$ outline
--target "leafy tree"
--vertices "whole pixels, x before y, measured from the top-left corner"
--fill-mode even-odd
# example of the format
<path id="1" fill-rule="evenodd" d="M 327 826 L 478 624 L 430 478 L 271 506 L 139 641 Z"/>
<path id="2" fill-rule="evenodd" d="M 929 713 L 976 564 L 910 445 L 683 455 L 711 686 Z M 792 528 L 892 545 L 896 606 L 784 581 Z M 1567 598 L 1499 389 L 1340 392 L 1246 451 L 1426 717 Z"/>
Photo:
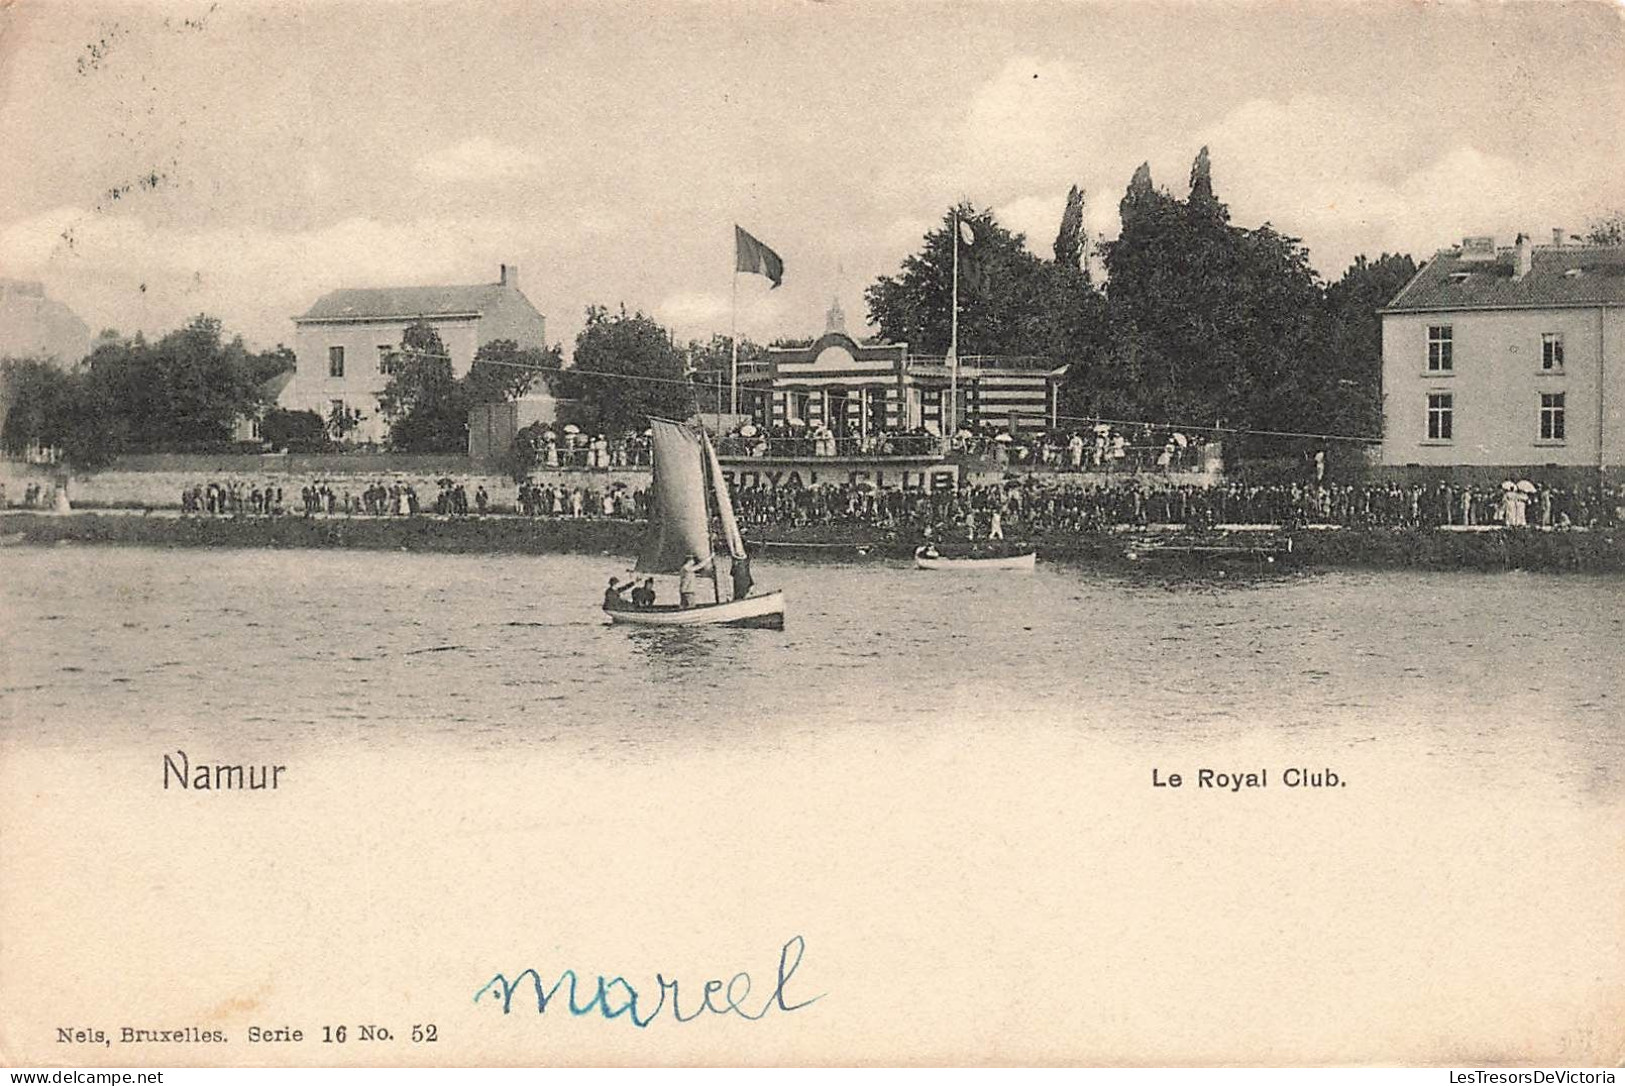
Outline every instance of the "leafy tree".
<path id="1" fill-rule="evenodd" d="M 731 399 L 730 389 L 732 358 L 732 340 L 726 335 L 714 334 L 708 342 L 690 341 L 685 350 L 687 364 L 698 401 L 704 411 L 721 413 L 729 410 Z M 765 349 L 747 338 L 741 338 L 739 349 L 738 362 L 741 373 L 765 357 Z M 750 406 L 742 389 L 740 407 L 747 414 Z M 803 347 L 810 346 L 812 341 L 806 340 L 793 345 Z"/>
<path id="2" fill-rule="evenodd" d="M 348 438 L 359 427 L 363 417 L 359 409 L 346 407 L 341 404 L 335 404 L 323 421 L 323 432 L 331 442 L 343 444 Z"/>
<path id="3" fill-rule="evenodd" d="M 1085 363 L 1068 374 L 1068 413 L 1086 416 L 1141 419 L 1198 428 L 1211 421 L 1255 429 L 1308 430 L 1324 423 L 1324 326 L 1320 286 L 1298 241 L 1265 226 L 1249 230 L 1230 225 L 1228 209 L 1212 195 L 1210 165 L 1203 153 L 1192 166 L 1192 200 L 1182 202 L 1155 188 L 1145 164 L 1136 171 L 1120 206 L 1124 226 L 1119 237 L 1102 248 L 1108 273 L 1106 335 Z M 1248 441 L 1247 451 L 1263 453 L 1270 442 Z"/>
<path id="4" fill-rule="evenodd" d="M 7 387 L 11 402 L 0 425 L 0 446 L 13 455 L 21 455 L 32 445 L 57 449 L 68 464 L 77 470 L 94 472 L 110 464 L 124 449 L 124 426 L 115 409 L 115 402 L 88 372 L 69 373 L 41 360 L 7 360 L 0 362 L 0 385 Z"/>
<path id="5" fill-rule="evenodd" d="M 1083 191 L 1076 184 L 1070 188 L 1054 248 L 1055 263 L 1058 267 L 1086 269 L 1085 260 L 1087 250 L 1087 238 L 1084 226 L 1084 214 L 1085 200 Z"/>
<path id="6" fill-rule="evenodd" d="M 500 470 L 517 483 L 524 481 L 541 461 L 544 451 L 544 435 L 550 431 L 543 423 L 532 423 L 518 431 L 511 446 L 498 460 Z"/>
<path id="7" fill-rule="evenodd" d="M 1625 209 L 1620 209 L 1598 217 L 1589 222 L 1585 239 L 1588 244 L 1619 246 L 1625 244 Z"/>
<path id="8" fill-rule="evenodd" d="M 1212 183 L 1210 155 L 1207 147 L 1203 145 L 1191 167 L 1189 201 L 1192 205 L 1207 202 L 1216 202 Z"/>
<path id="9" fill-rule="evenodd" d="M 1088 329 L 1098 312 L 1098 301 L 1081 267 L 1065 267 L 1041 260 L 1026 250 L 1024 237 L 1000 227 L 992 213 L 963 204 L 943 216 L 942 225 L 925 236 L 922 250 L 906 258 L 897 276 L 883 276 L 864 291 L 871 319 L 888 341 L 907 341 L 915 351 L 927 354 L 945 353 L 949 345 L 953 295 L 954 219 L 969 225 L 973 238 L 970 244 L 960 243 L 959 322 L 959 354 L 1034 355 L 1062 360 L 1080 346 L 1079 331 Z"/>
<path id="10" fill-rule="evenodd" d="M 59 443 L 59 428 L 72 396 L 69 375 L 50 363 L 41 360 L 6 358 L 0 365 L 0 385 L 6 389 L 8 406 L 0 431 L 0 441 L 6 452 L 15 455 L 23 453 L 32 445 L 54 446 Z"/>
<path id="11" fill-rule="evenodd" d="M 251 356 L 239 336 L 225 342 L 219 320 L 201 314 L 185 327 L 169 333 L 153 344 L 138 335 L 130 339 L 100 338 L 81 368 L 91 375 L 91 383 L 123 426 L 130 448 L 141 450 L 179 449 L 229 444 L 238 419 L 259 410 L 263 401 Z"/>
<path id="12" fill-rule="evenodd" d="M 538 381 L 550 390 L 562 365 L 562 354 L 558 346 L 546 349 L 531 348 L 521 349 L 514 340 L 492 340 L 479 347 L 470 370 L 462 380 L 468 404 L 501 403 L 516 400 L 531 391 Z"/>
<path id="13" fill-rule="evenodd" d="M 300 452 L 322 451 L 328 447 L 329 420 L 324 420 L 317 412 L 306 410 L 298 411 L 272 407 L 261 419 L 261 439 L 274 448 Z"/>
<path id="14" fill-rule="evenodd" d="M 282 373 L 296 369 L 296 355 L 292 348 L 279 344 L 274 349 L 248 355 L 246 360 L 249 370 L 249 379 L 256 385 L 261 385 Z"/>
<path id="15" fill-rule="evenodd" d="M 469 405 L 464 390 L 454 376 L 450 356 L 433 325 L 420 320 L 404 328 L 392 375 L 379 397 L 380 408 L 390 423 L 390 447 L 403 452 L 455 452 L 467 449 L 467 417 Z"/>
<path id="16" fill-rule="evenodd" d="M 1373 262 L 1361 255 L 1325 293 L 1326 347 L 1320 424 L 1327 433 L 1380 437 L 1381 409 L 1381 319 L 1378 310 L 1387 304 L 1416 273 L 1416 262 L 1408 255 L 1384 253 Z"/>
<path id="17" fill-rule="evenodd" d="M 563 396 L 573 401 L 564 410 L 570 420 L 590 431 L 608 433 L 645 428 L 649 415 L 685 419 L 696 409 L 694 393 L 687 378 L 684 355 L 672 342 L 667 330 L 640 312 L 628 316 L 624 304 L 617 314 L 595 304 L 586 310 L 586 324 L 576 341 L 573 364 L 561 373 L 558 387 Z"/>

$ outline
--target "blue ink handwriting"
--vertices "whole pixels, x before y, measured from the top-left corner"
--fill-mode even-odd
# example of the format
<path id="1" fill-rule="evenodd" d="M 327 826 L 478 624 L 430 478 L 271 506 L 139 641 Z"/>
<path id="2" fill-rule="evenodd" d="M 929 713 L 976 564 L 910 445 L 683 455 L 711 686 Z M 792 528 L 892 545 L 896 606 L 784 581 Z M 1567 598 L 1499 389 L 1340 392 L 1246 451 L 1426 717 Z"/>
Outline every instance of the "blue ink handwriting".
<path id="1" fill-rule="evenodd" d="M 638 1029 L 647 1028 L 666 1006 L 669 992 L 671 1017 L 683 1024 L 708 1013 L 716 1015 L 735 1014 L 749 1021 L 758 1021 L 776 1007 L 782 1012 L 796 1011 L 817 1001 L 822 995 L 791 1003 L 786 990 L 805 953 L 805 939 L 798 934 L 781 947 L 774 990 L 755 1013 L 745 1008 L 753 983 L 749 973 L 739 972 L 726 982 L 712 978 L 704 982 L 698 1006 L 685 1015 L 681 1008 L 678 980 L 655 973 L 658 998 L 652 1006 L 624 976 L 597 976 L 595 982 L 579 976 L 573 969 L 565 969 L 549 988 L 535 968 L 527 968 L 510 980 L 500 972 L 478 990 L 472 999 L 477 1003 L 487 996 L 499 1002 L 505 1015 L 512 1013 L 515 996 L 523 991 L 526 980 L 534 993 L 537 1014 L 543 1014 L 568 985 L 563 1005 L 576 1018 L 598 1012 L 606 1021 L 626 1016 Z M 579 993 L 591 986 L 592 995 L 585 1003 L 580 1002 Z M 529 1002 L 521 999 L 522 1009 Z"/>

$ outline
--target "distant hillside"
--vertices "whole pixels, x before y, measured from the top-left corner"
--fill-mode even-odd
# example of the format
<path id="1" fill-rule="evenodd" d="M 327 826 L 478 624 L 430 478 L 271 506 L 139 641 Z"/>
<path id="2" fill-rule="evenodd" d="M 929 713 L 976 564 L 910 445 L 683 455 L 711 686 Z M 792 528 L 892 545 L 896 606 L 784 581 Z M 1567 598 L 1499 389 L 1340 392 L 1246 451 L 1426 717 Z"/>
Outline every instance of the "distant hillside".
<path id="1" fill-rule="evenodd" d="M 82 319 L 64 304 L 47 297 L 42 283 L 0 278 L 0 357 L 29 358 L 53 358 L 65 367 L 75 365 L 90 351 L 91 331 Z"/>

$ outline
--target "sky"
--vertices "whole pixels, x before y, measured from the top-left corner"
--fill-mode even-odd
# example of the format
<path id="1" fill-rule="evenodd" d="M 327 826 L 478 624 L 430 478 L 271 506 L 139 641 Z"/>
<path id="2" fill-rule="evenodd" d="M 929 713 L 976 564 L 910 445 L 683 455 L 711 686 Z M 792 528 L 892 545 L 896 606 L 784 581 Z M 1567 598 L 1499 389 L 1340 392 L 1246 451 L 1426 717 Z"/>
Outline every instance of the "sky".
<path id="1" fill-rule="evenodd" d="M 1423 258 L 1474 233 L 1544 240 L 1625 204 L 1625 6 L 1589 3 L 855 3 L 365 2 L 66 3 L 0 0 L 0 276 L 40 281 L 95 329 L 162 333 L 205 311 L 261 348 L 292 341 L 292 318 L 334 287 L 495 282 L 500 264 L 519 265 L 524 292 L 548 318 L 548 338 L 570 349 L 589 303 L 645 311 L 687 340 L 729 330 L 733 314 L 733 224 L 742 225 L 784 257 L 787 278 L 776 291 L 760 276 L 737 277 L 737 328 L 756 341 L 818 334 L 831 299 L 839 296 L 853 331 L 862 331 L 864 286 L 896 270 L 956 199 L 972 200 L 1049 256 L 1070 184 L 1084 187 L 1092 237 L 1116 235 L 1118 202 L 1136 165 L 1149 161 L 1154 182 L 1183 197 L 1196 151 L 1210 147 L 1215 190 L 1240 226 L 1269 223 L 1304 242 L 1320 275 L 1335 280 L 1356 255 L 1400 251 Z"/>

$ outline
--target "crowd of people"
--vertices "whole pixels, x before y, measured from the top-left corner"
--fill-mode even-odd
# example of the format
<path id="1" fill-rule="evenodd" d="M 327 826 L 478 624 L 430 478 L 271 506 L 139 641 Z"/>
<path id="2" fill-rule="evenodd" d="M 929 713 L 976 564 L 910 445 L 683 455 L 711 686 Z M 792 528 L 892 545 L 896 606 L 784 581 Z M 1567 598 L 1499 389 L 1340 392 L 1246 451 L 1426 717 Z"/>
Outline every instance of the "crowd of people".
<path id="1" fill-rule="evenodd" d="M 589 435 L 573 424 L 550 430 L 542 432 L 538 456 L 538 466 L 550 468 L 608 469 L 651 465 L 652 461 L 652 437 L 648 431 L 607 435 L 603 434 Z"/>
<path id="2" fill-rule="evenodd" d="M 61 486 L 31 483 L 25 486 L 20 499 L 20 507 L 26 509 L 51 510 L 60 511 L 66 503 L 66 493 Z M 0 482 L 0 509 L 10 508 L 10 502 L 5 485 Z"/>
<path id="3" fill-rule="evenodd" d="M 597 516 L 624 519 L 645 517 L 648 492 L 643 489 L 633 489 L 623 484 L 613 484 L 601 490 L 579 486 L 567 486 L 562 483 L 536 483 L 528 481 L 520 484 L 516 497 L 515 511 L 527 517 L 547 516 L 579 518 L 585 516 Z"/>
<path id="4" fill-rule="evenodd" d="M 1527 526 L 1557 528 L 1614 524 L 1625 518 L 1625 487 L 1560 486 L 1509 480 L 1497 487 L 1451 483 L 1343 485 L 1229 483 L 1217 486 L 1152 486 L 1137 481 L 1101 487 L 1029 479 L 943 491 L 879 490 L 868 484 L 791 487 L 745 486 L 736 489 L 732 499 L 742 523 L 760 527 L 855 523 L 882 529 L 942 532 L 976 539 L 1008 532 L 1084 531 L 1167 524 L 1204 528 L 1222 524 L 1323 525 L 1362 527 Z"/>
<path id="5" fill-rule="evenodd" d="M 476 486 L 472 502 L 465 485 L 449 478 L 441 478 L 432 506 L 426 507 L 411 482 L 376 480 L 354 490 L 324 481 L 300 486 L 298 512 L 304 515 L 387 516 L 413 516 L 428 512 L 444 516 L 464 516 L 476 511 L 481 514 L 491 511 L 490 495 L 483 485 Z M 285 503 L 283 487 L 269 482 L 262 485 L 251 481 L 231 480 L 195 484 L 182 490 L 181 509 L 187 515 L 232 516 L 280 516 L 290 511 Z"/>
<path id="6" fill-rule="evenodd" d="M 1127 426 L 1099 423 L 1075 429 L 1055 429 L 1037 433 L 1019 433 L 983 421 L 967 423 L 953 434 L 945 449 L 940 433 L 929 427 L 870 431 L 859 435 L 839 435 L 823 422 L 792 419 L 771 427 L 749 422 L 718 438 L 718 452 L 725 456 L 748 457 L 812 458 L 846 456 L 923 456 L 947 453 L 987 459 L 998 465 L 1039 467 L 1054 471 L 1139 472 L 1172 472 L 1198 469 L 1202 463 L 1200 443 L 1180 431 L 1143 425 Z"/>
<path id="7" fill-rule="evenodd" d="M 1333 483 L 1160 485 L 1136 478 L 1107 485 L 1091 485 L 1064 477 L 1008 476 L 1004 483 L 941 490 L 881 489 L 870 483 L 787 485 L 748 484 L 734 487 L 731 500 L 741 524 L 757 529 L 841 525 L 976 538 L 1002 533 L 1037 533 L 1172 524 L 1202 528 L 1228 524 L 1365 527 L 1591 527 L 1625 522 L 1625 486 L 1561 485 L 1508 479 L 1499 485 L 1394 482 L 1359 485 Z M 302 486 L 296 511 L 308 515 L 391 516 L 514 513 L 529 517 L 642 519 L 650 515 L 651 492 L 619 481 L 600 488 L 532 480 L 520 484 L 511 508 L 497 508 L 486 488 L 444 478 L 432 503 L 423 503 L 413 483 L 376 481 L 353 491 L 325 481 Z M 231 480 L 191 486 L 182 493 L 182 511 L 190 515 L 275 516 L 288 512 L 281 485 Z M 23 503 L 32 506 L 48 502 L 46 491 L 32 486 Z"/>
<path id="8" fill-rule="evenodd" d="M 724 456 L 749 457 L 806 458 L 849 456 L 929 456 L 942 452 L 941 438 L 927 428 L 872 430 L 866 433 L 839 436 L 828 426 L 820 422 L 807 423 L 798 418 L 770 427 L 748 422 L 718 439 L 718 452 Z"/>

